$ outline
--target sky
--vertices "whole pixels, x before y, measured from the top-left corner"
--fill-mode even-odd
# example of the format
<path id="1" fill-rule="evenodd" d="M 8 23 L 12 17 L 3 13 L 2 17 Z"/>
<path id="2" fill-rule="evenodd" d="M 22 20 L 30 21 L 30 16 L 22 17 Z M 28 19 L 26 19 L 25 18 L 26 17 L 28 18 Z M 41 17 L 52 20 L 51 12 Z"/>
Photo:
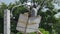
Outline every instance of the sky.
<path id="1" fill-rule="evenodd" d="M 8 5 L 8 4 L 12 2 L 13 4 L 15 1 L 19 1 L 17 0 L 0 0 L 0 5 L 2 1 L 3 2 Z"/>

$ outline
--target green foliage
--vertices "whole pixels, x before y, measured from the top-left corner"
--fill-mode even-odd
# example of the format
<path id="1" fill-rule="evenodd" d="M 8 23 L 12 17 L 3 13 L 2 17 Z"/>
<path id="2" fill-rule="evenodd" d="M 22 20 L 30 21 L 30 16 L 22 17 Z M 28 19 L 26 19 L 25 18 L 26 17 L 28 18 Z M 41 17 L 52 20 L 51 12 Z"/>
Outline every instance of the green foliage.
<path id="1" fill-rule="evenodd" d="M 2 5 L 0 5 L 0 33 L 3 33 L 3 27 L 4 25 L 3 24 L 5 23 L 3 23 L 4 11 L 7 7 L 7 5 L 6 4 L 2 2 Z"/>
<path id="2" fill-rule="evenodd" d="M 44 30 L 46 29 L 40 28 L 38 29 L 44 34 L 49 34 L 49 31 Z"/>
<path id="3" fill-rule="evenodd" d="M 56 20 L 58 20 L 59 21 L 55 24 L 54 25 L 54 29 L 57 31 L 55 32 L 59 32 L 57 33 L 60 34 L 60 18 Z"/>
<path id="4" fill-rule="evenodd" d="M 49 34 L 49 32 L 47 31 L 44 30 L 46 29 L 40 28 L 39 29 L 42 33 L 43 34 Z M 27 33 L 30 34 L 36 34 L 36 32 L 31 32 L 33 33 Z M 19 34 L 23 34 L 20 32 L 16 33 Z"/>
<path id="5" fill-rule="evenodd" d="M 19 34 L 23 34 L 20 32 L 16 33 Z"/>

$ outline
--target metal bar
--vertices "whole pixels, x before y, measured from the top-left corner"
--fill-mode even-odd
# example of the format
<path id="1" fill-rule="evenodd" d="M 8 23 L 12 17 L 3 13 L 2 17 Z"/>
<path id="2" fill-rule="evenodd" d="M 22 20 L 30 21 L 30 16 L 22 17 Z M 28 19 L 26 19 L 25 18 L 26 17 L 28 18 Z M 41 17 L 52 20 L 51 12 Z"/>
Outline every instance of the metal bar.
<path id="1" fill-rule="evenodd" d="M 25 29 L 24 34 L 27 34 L 26 31 L 28 25 L 29 17 L 28 15 L 28 17 Z"/>

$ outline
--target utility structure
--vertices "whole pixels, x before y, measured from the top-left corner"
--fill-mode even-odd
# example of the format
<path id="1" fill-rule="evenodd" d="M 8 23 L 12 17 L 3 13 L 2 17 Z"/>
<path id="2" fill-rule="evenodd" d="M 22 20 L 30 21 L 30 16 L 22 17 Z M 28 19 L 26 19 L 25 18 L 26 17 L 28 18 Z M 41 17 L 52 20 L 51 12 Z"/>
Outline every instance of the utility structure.
<path id="1" fill-rule="evenodd" d="M 29 18 L 29 13 L 20 14 L 18 22 L 16 29 L 19 31 L 23 32 L 25 34 L 32 32 L 34 32 L 38 31 L 39 24 L 41 20 L 41 16 L 38 16 L 37 13 L 40 7 L 41 6 L 36 4 L 38 3 L 34 3 L 28 0 L 28 1 L 24 3 L 13 7 L 11 11 L 11 18 L 12 16 L 13 18 L 13 13 L 12 12 L 14 9 L 15 8 L 23 5 L 23 6 L 27 7 L 27 10 L 32 13 L 30 13 L 31 16 Z M 10 11 L 8 9 L 4 11 L 4 34 L 10 34 Z M 29 8 L 33 7 L 32 8 L 32 9 Z M 34 5 L 36 6 L 33 6 Z M 22 18 L 22 19 L 21 20 L 21 18 Z M 24 18 L 24 19 L 23 20 L 23 18 Z"/>

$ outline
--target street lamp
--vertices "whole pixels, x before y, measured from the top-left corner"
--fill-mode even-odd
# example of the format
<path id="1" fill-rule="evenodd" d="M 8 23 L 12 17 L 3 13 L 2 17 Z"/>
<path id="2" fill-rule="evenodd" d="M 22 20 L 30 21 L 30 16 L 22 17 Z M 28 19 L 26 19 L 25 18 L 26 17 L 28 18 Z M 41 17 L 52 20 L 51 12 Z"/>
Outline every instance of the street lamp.
<path id="1" fill-rule="evenodd" d="M 30 2 L 26 2 L 28 3 L 24 2 L 26 3 L 20 4 L 18 5 L 13 7 L 11 11 L 11 18 L 15 19 L 15 17 L 13 17 L 13 13 L 12 13 L 15 8 L 21 6 L 27 7 L 29 10 L 29 6 L 30 7 L 32 3 Z M 25 29 L 25 31 L 26 31 L 26 30 Z"/>

